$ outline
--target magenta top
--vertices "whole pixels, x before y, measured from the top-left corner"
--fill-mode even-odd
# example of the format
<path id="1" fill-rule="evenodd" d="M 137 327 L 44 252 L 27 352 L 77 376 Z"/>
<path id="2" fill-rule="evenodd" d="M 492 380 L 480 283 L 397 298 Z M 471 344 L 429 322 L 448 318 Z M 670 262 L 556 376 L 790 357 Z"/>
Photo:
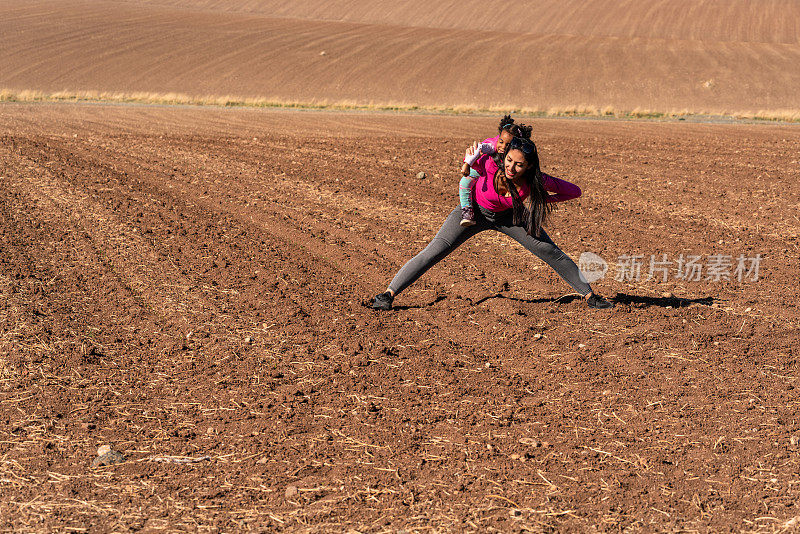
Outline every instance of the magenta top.
<path id="1" fill-rule="evenodd" d="M 497 148 L 497 142 L 499 141 L 500 135 L 490 138 L 485 139 L 482 143 L 488 143 L 492 145 L 494 148 L 496 152 Z"/>
<path id="2" fill-rule="evenodd" d="M 493 179 L 498 167 L 490 155 L 481 155 L 471 167 L 480 175 L 474 183 L 474 197 L 478 204 L 486 209 L 495 213 L 505 211 L 513 207 L 513 197 L 499 195 L 494 188 Z M 551 193 L 545 201 L 550 202 L 561 202 L 580 197 L 581 189 L 576 185 L 564 180 L 542 173 L 544 189 Z M 525 198 L 530 194 L 528 189 L 524 184 L 518 191 L 521 199 Z"/>

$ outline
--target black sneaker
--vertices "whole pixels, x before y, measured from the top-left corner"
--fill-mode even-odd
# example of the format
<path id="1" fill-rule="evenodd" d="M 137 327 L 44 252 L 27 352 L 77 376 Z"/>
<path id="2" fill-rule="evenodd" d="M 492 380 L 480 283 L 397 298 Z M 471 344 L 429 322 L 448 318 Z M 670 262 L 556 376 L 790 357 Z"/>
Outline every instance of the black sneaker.
<path id="1" fill-rule="evenodd" d="M 388 291 L 383 293 L 379 294 L 375 297 L 372 307 L 373 309 L 382 310 L 390 310 L 392 307 L 393 297 Z"/>
<path id="2" fill-rule="evenodd" d="M 606 309 L 611 308 L 615 305 L 601 296 L 593 293 L 586 299 L 588 307 L 598 309 Z"/>

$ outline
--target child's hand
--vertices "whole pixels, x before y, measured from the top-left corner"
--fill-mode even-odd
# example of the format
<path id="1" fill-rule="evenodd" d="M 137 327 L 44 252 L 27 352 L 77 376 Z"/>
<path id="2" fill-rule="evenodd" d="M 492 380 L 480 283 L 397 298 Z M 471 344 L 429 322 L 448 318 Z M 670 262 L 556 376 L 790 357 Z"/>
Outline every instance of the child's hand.
<path id="1" fill-rule="evenodd" d="M 473 145 L 467 148 L 464 160 L 468 165 L 472 166 L 481 154 L 480 147 L 480 143 L 476 141 Z"/>
<path id="2" fill-rule="evenodd" d="M 477 140 L 472 145 L 467 148 L 465 156 L 465 159 L 468 159 L 475 155 L 477 151 L 478 152 L 480 144 Z"/>
<path id="3" fill-rule="evenodd" d="M 468 176 L 470 173 L 470 167 L 466 162 L 462 164 L 462 166 L 461 170 L 462 176 Z"/>

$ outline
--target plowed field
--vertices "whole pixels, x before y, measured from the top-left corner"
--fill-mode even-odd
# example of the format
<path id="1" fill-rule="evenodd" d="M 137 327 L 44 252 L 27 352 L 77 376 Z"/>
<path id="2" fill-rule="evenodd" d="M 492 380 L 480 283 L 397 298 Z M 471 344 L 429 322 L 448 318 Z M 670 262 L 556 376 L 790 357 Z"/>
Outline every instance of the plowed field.
<path id="1" fill-rule="evenodd" d="M 789 530 L 800 520 L 800 403 L 798 399 L 799 129 L 791 126 L 536 120 L 533 128 L 545 171 L 579 184 L 584 196 L 560 206 L 547 231 L 574 258 L 589 250 L 609 261 L 609 273 L 593 287 L 617 303 L 613 311 L 590 311 L 548 267 L 503 236 L 482 234 L 467 243 L 398 297 L 391 312 L 374 312 L 368 304 L 402 265 L 428 242 L 457 201 L 457 166 L 466 143 L 492 134 L 497 118 L 134 107 L 6 104 L 0 108 L 0 528 L 6 530 L 107 531 L 158 530 L 424 531 L 513 531 L 654 529 Z M 678 280 L 675 264 L 664 278 L 647 279 L 649 257 L 727 256 L 759 255 L 759 278 Z M 89 466 L 103 443 L 125 454 L 126 462 L 94 469 Z M 626 277 L 621 256 L 643 256 L 642 278 Z"/>
<path id="2" fill-rule="evenodd" d="M 0 0 L 0 91 L 148 93 L 152 96 L 179 93 L 212 100 L 226 95 L 289 102 L 540 110 L 553 113 L 591 107 L 608 113 L 634 111 L 739 114 L 798 118 L 800 107 L 800 4 L 795 0 L 609 0 L 515 1 L 445 0 L 434 3 L 424 0 L 317 0 L 298 2 L 271 0 Z"/>

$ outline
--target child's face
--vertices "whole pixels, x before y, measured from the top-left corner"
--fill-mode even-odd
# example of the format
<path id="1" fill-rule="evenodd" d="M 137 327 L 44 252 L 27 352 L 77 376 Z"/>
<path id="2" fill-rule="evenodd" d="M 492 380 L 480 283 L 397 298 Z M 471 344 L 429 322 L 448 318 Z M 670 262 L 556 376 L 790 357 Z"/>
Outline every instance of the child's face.
<path id="1" fill-rule="evenodd" d="M 499 139 L 497 143 L 497 148 L 496 152 L 501 154 L 505 152 L 506 146 L 510 143 L 513 138 L 512 134 L 505 130 L 500 133 Z"/>

